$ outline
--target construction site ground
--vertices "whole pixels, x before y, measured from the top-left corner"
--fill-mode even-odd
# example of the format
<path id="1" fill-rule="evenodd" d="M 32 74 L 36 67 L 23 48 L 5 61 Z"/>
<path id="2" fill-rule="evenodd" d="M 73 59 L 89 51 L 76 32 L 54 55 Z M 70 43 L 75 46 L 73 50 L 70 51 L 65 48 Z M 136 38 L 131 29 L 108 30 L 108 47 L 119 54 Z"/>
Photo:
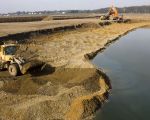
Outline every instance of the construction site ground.
<path id="1" fill-rule="evenodd" d="M 99 26 L 99 19 L 79 19 L 77 20 L 45 21 L 37 22 L 15 23 L 0 23 L 0 37 L 7 36 L 8 34 L 25 33 L 23 32 L 33 31 L 41 29 L 50 29 L 56 27 L 86 23 L 85 25 L 80 28 L 68 31 L 57 32 L 50 34 L 43 34 L 31 37 L 20 42 L 19 43 L 19 50 L 17 54 L 27 59 L 37 59 L 41 61 L 46 63 L 43 69 L 39 69 L 31 70 L 25 75 L 20 76 L 16 77 L 11 77 L 7 71 L 0 71 L 0 120 L 37 120 L 66 119 L 70 120 L 87 119 L 91 119 L 97 110 L 101 108 L 103 104 L 108 98 L 111 87 L 110 80 L 105 73 L 101 70 L 96 68 L 96 66 L 92 65 L 89 60 L 93 58 L 98 52 L 106 48 L 109 44 L 128 32 L 137 28 L 150 25 L 150 21 L 148 20 L 144 21 L 140 19 L 137 21 L 134 20 L 130 23 L 115 23 L 105 26 Z"/>

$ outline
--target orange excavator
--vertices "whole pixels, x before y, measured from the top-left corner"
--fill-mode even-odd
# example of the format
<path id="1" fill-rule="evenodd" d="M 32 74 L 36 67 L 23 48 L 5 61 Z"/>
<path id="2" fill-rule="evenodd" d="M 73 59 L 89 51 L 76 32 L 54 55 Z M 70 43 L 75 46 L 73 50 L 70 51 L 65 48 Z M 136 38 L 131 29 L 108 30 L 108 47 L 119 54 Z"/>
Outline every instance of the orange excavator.
<path id="1" fill-rule="evenodd" d="M 109 10 L 107 14 L 100 17 L 101 20 L 123 20 L 123 16 L 119 16 L 119 15 L 118 11 L 116 7 L 112 6 Z"/>
<path id="2" fill-rule="evenodd" d="M 108 14 L 108 15 L 113 17 L 113 19 L 115 19 L 119 17 L 119 14 L 117 8 L 116 8 L 113 6 L 112 6 L 109 11 Z"/>

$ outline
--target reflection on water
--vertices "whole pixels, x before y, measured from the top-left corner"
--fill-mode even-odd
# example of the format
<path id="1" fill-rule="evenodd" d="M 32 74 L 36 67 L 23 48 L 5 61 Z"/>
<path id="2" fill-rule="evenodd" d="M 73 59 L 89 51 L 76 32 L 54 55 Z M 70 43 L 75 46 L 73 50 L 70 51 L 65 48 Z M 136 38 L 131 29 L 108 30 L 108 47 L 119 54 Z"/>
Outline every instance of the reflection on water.
<path id="1" fill-rule="evenodd" d="M 98 66 L 104 69 L 111 80 L 113 89 L 112 92 L 109 103 L 105 104 L 104 108 L 100 111 L 98 112 L 96 116 L 96 120 L 149 120 L 150 118 L 150 64 L 150 29 L 146 28 L 142 28 L 137 30 L 136 30 L 121 38 L 120 39 L 120 40 L 115 43 L 111 45 L 102 53 L 96 56 L 92 62 Z"/>

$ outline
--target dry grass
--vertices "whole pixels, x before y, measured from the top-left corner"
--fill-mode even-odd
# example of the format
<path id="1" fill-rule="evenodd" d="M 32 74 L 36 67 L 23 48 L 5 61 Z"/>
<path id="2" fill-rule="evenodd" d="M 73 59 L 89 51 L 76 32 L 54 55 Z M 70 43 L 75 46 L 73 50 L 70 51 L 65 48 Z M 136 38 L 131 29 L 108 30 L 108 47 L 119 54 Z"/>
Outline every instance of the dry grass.
<path id="1" fill-rule="evenodd" d="M 126 18 L 135 20 L 139 21 L 143 20 L 141 21 L 150 21 L 150 14 L 125 14 L 125 16 Z"/>
<path id="2" fill-rule="evenodd" d="M 0 23 L 0 37 L 3 36 L 7 36 L 9 34 L 13 34 L 17 33 L 33 31 L 41 29 L 49 29 L 59 27 L 70 25 L 74 25 L 78 24 L 91 22 L 98 23 L 99 21 L 99 19 L 94 18 L 84 19 L 69 19 L 72 18 L 74 17 L 70 16 L 65 16 L 67 17 L 61 16 L 57 16 L 53 17 L 60 20 L 52 20 L 51 16 L 43 18 L 43 16 L 40 17 L 20 17 L 16 19 L 15 17 L 13 18 L 6 18 L 0 18 L 0 20 L 3 19 L 4 22 L 6 20 L 6 22 L 10 19 L 10 20 L 13 19 L 19 20 L 24 19 L 27 21 L 29 21 L 31 19 L 33 21 L 37 19 L 43 19 L 43 21 L 31 22 L 18 22 L 12 23 Z M 126 13 L 125 18 L 129 18 L 137 21 L 150 20 L 150 14 L 127 14 Z M 63 19 L 68 19 L 70 20 L 61 20 Z M 76 18 L 81 18 L 81 16 L 80 16 Z M 91 17 L 90 15 L 89 17 Z"/>
<path id="3" fill-rule="evenodd" d="M 0 17 L 0 23 L 4 23 L 15 22 L 27 22 L 40 21 L 45 20 L 43 21 L 56 20 L 60 20 L 75 19 L 85 19 L 90 18 L 94 18 L 97 16 L 94 14 L 70 14 L 68 15 L 50 15 L 48 16 L 44 15 L 38 16 L 40 15 L 30 16 L 16 16 L 12 17 L 14 16 L 8 17 Z"/>
<path id="4" fill-rule="evenodd" d="M 71 25 L 75 25 L 84 23 L 93 22 L 97 22 L 100 20 L 94 19 L 79 19 L 77 20 L 56 20 L 48 21 L 32 22 L 24 22 L 16 23 L 18 22 L 14 23 L 0 23 L 0 37 L 2 36 L 6 36 L 10 34 L 13 34 L 25 32 L 34 31 L 42 29 L 50 29 L 58 27 L 68 26 Z"/>
<path id="5" fill-rule="evenodd" d="M 46 16 L 32 16 L 28 17 L 0 17 L 0 23 L 4 23 L 15 22 L 26 22 L 39 21 L 43 20 L 45 17 Z"/>

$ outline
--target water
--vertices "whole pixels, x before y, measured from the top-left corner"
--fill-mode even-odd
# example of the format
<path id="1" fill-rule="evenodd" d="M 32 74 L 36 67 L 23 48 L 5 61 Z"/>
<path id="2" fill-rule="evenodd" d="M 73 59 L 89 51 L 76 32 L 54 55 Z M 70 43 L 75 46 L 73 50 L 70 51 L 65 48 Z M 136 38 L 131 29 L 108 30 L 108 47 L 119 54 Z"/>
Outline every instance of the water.
<path id="1" fill-rule="evenodd" d="M 110 96 L 109 103 L 105 104 L 102 110 L 98 112 L 96 116 L 96 120 L 150 120 L 150 29 L 148 28 L 141 28 L 136 30 L 121 38 L 113 44 L 108 47 L 104 52 L 97 55 L 92 62 L 96 65 L 104 69 L 104 70 L 109 77 L 110 77 L 113 89 L 112 91 L 112 95 Z"/>

